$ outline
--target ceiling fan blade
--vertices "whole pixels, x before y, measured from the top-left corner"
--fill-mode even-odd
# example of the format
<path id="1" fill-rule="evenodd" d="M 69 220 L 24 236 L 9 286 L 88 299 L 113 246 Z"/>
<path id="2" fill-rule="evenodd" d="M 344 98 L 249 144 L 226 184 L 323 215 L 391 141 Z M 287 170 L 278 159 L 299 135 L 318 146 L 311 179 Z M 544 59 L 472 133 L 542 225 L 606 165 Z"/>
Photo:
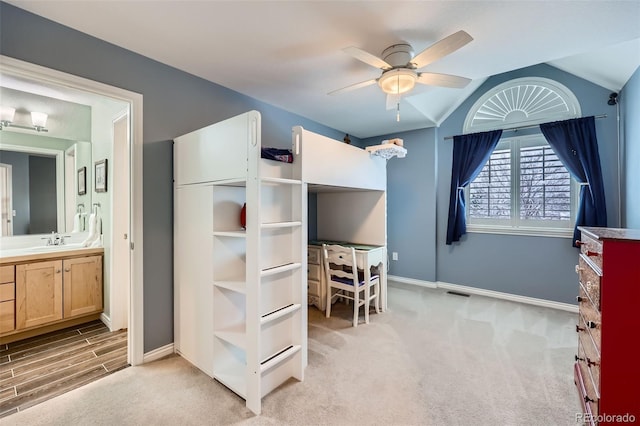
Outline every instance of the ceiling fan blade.
<path id="1" fill-rule="evenodd" d="M 459 49 L 473 40 L 473 39 L 469 34 L 462 30 L 461 30 L 437 42 L 416 55 L 410 62 L 414 64 L 417 69 L 424 67 L 433 62 Z"/>
<path id="2" fill-rule="evenodd" d="M 388 110 L 395 109 L 400 101 L 402 95 L 398 94 L 388 94 L 386 98 L 386 109 Z"/>
<path id="3" fill-rule="evenodd" d="M 344 52 L 363 62 L 376 68 L 382 69 L 384 70 L 392 68 L 392 66 L 380 58 L 376 56 L 357 47 L 352 46 L 343 49 Z"/>
<path id="4" fill-rule="evenodd" d="M 417 81 L 420 83 L 429 85 L 453 88 L 462 88 L 468 85 L 472 80 L 467 78 L 453 75 L 433 73 L 419 73 Z"/>
<path id="5" fill-rule="evenodd" d="M 333 95 L 342 93 L 350 91 L 371 85 L 375 84 L 377 81 L 377 79 L 372 79 L 370 80 L 369 80 L 357 83 L 344 87 L 343 88 L 334 90 L 328 93 L 328 95 Z"/>

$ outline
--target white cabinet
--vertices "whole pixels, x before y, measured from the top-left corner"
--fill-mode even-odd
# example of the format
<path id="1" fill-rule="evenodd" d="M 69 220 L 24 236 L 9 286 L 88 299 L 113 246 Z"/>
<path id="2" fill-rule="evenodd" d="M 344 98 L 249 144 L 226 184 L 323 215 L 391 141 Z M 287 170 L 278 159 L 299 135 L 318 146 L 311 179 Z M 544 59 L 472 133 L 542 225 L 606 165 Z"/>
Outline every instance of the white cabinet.
<path id="1" fill-rule="evenodd" d="M 199 136 L 197 131 L 175 141 L 176 182 L 175 197 L 175 349 L 189 361 L 245 399 L 247 407 L 257 414 L 261 412 L 261 398 L 291 377 L 302 380 L 306 357 L 306 258 L 306 187 L 302 184 L 299 164 L 284 164 L 275 166 L 260 158 L 260 114 L 251 112 L 208 127 Z M 209 152 L 212 159 L 186 153 L 204 144 L 220 145 L 220 149 L 244 151 L 240 156 L 236 151 L 229 156 L 241 166 L 225 163 L 226 152 L 207 147 L 199 152 Z M 240 210 L 246 202 L 246 230 L 240 226 Z M 200 177 L 193 170 L 217 169 Z M 189 167 L 189 163 L 195 160 L 208 166 Z M 238 159 L 243 155 L 246 160 L 243 166 Z M 237 140 L 225 139 L 232 134 Z M 221 134 L 216 137 L 218 125 Z"/>

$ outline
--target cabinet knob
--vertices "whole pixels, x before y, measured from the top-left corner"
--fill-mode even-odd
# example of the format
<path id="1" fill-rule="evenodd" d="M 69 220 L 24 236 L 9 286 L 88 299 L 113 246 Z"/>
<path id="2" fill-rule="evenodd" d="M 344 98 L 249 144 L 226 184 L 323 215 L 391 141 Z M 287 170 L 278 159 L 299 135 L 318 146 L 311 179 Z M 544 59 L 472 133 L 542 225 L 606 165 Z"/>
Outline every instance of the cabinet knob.
<path id="1" fill-rule="evenodd" d="M 579 265 L 575 265 L 575 272 L 578 274 L 584 269 L 579 266 Z"/>
<path id="2" fill-rule="evenodd" d="M 584 361 L 584 358 L 579 357 L 578 355 L 574 355 L 575 361 Z"/>
<path id="3" fill-rule="evenodd" d="M 587 364 L 589 367 L 594 366 L 598 365 L 597 364 L 597 362 L 591 361 L 591 360 L 588 356 L 586 359 Z"/>
<path id="4" fill-rule="evenodd" d="M 599 254 L 598 252 L 587 250 L 586 253 L 586 255 L 591 257 L 598 256 Z"/>
<path id="5" fill-rule="evenodd" d="M 584 298 L 581 296 L 576 296 L 576 300 L 579 304 L 580 303 L 584 301 Z"/>
<path id="6" fill-rule="evenodd" d="M 65 272 L 70 272 L 70 268 L 65 268 Z"/>
<path id="7" fill-rule="evenodd" d="M 576 325 L 576 332 L 585 331 L 585 329 L 584 328 L 579 326 L 580 325 Z"/>
<path id="8" fill-rule="evenodd" d="M 579 247 L 585 244 L 585 243 L 579 240 L 576 240 L 575 243 L 576 246 Z"/>
<path id="9" fill-rule="evenodd" d="M 597 323 L 593 321 L 587 321 L 587 325 L 588 327 L 594 329 L 592 328 L 597 328 Z"/>
<path id="10" fill-rule="evenodd" d="M 61 271 L 62 270 L 58 269 L 57 268 L 56 273 L 61 273 Z"/>
<path id="11" fill-rule="evenodd" d="M 584 399 L 585 403 L 591 402 L 595 402 L 596 401 L 590 398 L 586 395 L 585 394 Z"/>

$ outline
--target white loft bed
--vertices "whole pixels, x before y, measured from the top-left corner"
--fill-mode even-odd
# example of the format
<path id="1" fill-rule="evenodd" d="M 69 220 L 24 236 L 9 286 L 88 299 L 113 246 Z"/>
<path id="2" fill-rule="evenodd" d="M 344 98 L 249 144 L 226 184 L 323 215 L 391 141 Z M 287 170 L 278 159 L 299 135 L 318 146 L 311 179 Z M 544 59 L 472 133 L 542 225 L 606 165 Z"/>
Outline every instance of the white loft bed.
<path id="1" fill-rule="evenodd" d="M 350 242 L 371 245 L 386 246 L 386 160 L 380 157 L 370 155 L 366 150 L 305 130 L 297 125 L 293 130 L 294 147 L 299 146 L 301 151 L 302 169 L 302 179 L 308 188 L 308 192 L 317 193 L 317 235 L 319 239 Z"/>
<path id="2" fill-rule="evenodd" d="M 292 131 L 293 164 L 261 158 L 261 117 L 259 112 L 251 111 L 178 137 L 174 141 L 174 260 L 175 349 L 186 359 L 245 399 L 248 408 L 258 415 L 261 410 L 261 398 L 290 377 L 302 380 L 307 362 L 307 305 L 306 301 L 307 221 L 307 191 L 318 192 L 318 238 L 381 246 L 386 246 L 386 160 L 372 156 L 364 150 L 296 127 Z M 241 229 L 239 215 L 243 203 L 247 204 L 247 231 Z"/>

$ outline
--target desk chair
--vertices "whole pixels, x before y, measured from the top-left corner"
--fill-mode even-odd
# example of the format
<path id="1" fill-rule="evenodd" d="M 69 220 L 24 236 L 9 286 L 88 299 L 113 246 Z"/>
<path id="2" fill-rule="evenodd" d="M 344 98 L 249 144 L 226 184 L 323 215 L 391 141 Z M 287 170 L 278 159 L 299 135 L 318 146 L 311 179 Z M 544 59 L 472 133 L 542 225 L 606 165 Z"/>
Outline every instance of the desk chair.
<path id="1" fill-rule="evenodd" d="M 372 275 L 366 284 L 363 270 L 358 270 L 355 248 L 337 245 L 331 245 L 323 244 L 323 250 L 324 270 L 326 275 L 327 289 L 326 318 L 330 317 L 332 301 L 338 297 L 353 301 L 353 327 L 357 327 L 358 323 L 360 306 L 364 306 L 365 323 L 369 324 L 369 308 L 371 301 L 375 301 L 376 312 L 380 313 L 379 306 L 380 282 L 379 275 Z M 372 295 L 371 287 L 375 288 Z"/>

